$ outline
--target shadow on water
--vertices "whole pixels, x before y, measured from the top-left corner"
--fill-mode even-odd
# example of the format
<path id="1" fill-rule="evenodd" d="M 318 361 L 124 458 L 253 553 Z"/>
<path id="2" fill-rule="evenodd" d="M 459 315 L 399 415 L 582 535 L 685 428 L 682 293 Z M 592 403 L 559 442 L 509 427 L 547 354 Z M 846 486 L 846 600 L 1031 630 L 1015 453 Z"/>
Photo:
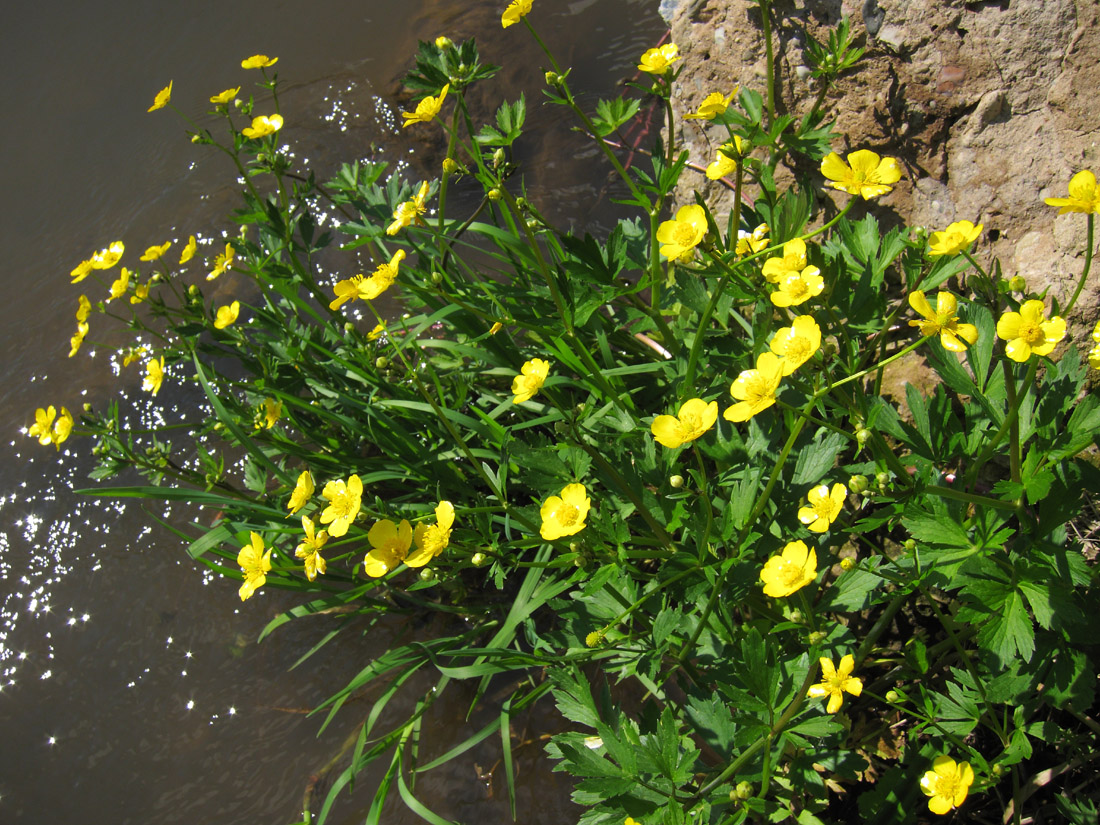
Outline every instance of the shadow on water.
<path id="1" fill-rule="evenodd" d="M 154 93 L 172 78 L 174 103 L 200 120 L 209 94 L 254 79 L 238 68 L 239 59 L 257 51 L 280 56 L 286 138 L 304 168 L 324 179 L 344 159 L 386 159 L 416 179 L 436 177 L 439 161 L 438 130 L 403 133 L 396 124 L 406 99 L 398 84 L 420 38 L 477 36 L 485 59 L 506 67 L 487 87 L 485 102 L 526 94 L 531 123 L 516 151 L 529 197 L 552 221 L 598 233 L 614 221 L 607 167 L 559 109 L 541 105 L 542 56 L 524 30 L 501 31 L 498 5 L 415 0 L 404 2 L 184 2 L 168 5 L 125 0 L 108 5 L 62 2 L 9 8 L 0 105 L 6 116 L 0 146 L 12 206 L 0 224 L 8 280 L 0 327 L 9 378 L 0 389 L 0 413 L 9 433 L 0 475 L 0 822 L 247 823 L 293 821 L 310 786 L 322 796 L 331 777 L 322 772 L 370 708 L 371 694 L 351 702 L 319 736 L 320 718 L 305 715 L 400 635 L 432 631 L 398 622 L 366 634 L 351 629 L 295 670 L 290 667 L 332 628 L 333 616 L 316 616 L 285 625 L 258 645 L 254 641 L 269 619 L 297 603 L 293 595 L 265 590 L 242 606 L 234 585 L 191 563 L 180 541 L 155 518 L 181 526 L 213 515 L 152 503 L 142 506 L 70 493 L 89 484 L 90 444 L 68 442 L 59 453 L 23 435 L 36 407 L 103 405 L 116 396 L 136 421 L 183 421 L 201 400 L 194 388 L 171 386 L 174 372 L 153 403 L 140 390 L 140 366 L 119 372 L 112 348 L 129 339 L 93 313 L 90 337 L 76 358 L 67 359 L 77 295 L 99 289 L 92 281 L 69 287 L 68 271 L 93 250 L 122 237 L 130 254 L 172 237 L 178 250 L 191 232 L 202 237 L 207 258 L 234 228 L 226 217 L 237 201 L 227 161 L 190 144 L 170 112 L 145 113 Z M 665 29 L 651 0 L 536 1 L 537 24 L 564 65 L 571 65 L 586 104 L 618 93 L 617 82 L 634 74 L 636 59 Z M 493 736 L 460 759 L 426 775 L 416 792 L 429 807 L 450 818 L 477 823 L 510 822 L 498 741 Z M 545 736 L 555 723 L 549 711 L 538 709 L 513 724 L 519 817 L 526 823 L 556 823 L 574 818 L 566 781 L 542 757 Z M 454 682 L 424 722 L 425 758 L 444 752 L 499 713 L 487 699 L 465 720 L 474 687 Z M 332 822 L 362 821 L 378 774 L 369 776 L 336 807 Z M 225 278 L 204 289 L 217 303 L 243 287 Z M 420 822 L 394 798 L 383 815 L 388 822 Z M 423 682 L 391 704 L 393 719 L 408 711 Z M 366 262 L 333 256 L 329 277 Z"/>

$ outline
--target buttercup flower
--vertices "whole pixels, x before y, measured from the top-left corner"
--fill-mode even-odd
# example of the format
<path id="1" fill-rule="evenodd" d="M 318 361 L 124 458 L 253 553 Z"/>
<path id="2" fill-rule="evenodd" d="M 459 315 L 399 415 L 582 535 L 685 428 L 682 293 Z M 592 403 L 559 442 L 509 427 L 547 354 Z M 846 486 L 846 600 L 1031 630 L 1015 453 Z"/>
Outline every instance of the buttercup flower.
<path id="1" fill-rule="evenodd" d="M 238 87 L 227 89 L 220 93 L 211 97 L 210 98 L 210 102 L 216 105 L 225 105 L 232 101 L 236 97 L 240 90 L 239 85 Z"/>
<path id="2" fill-rule="evenodd" d="M 975 778 L 973 770 L 967 762 L 956 763 L 952 758 L 946 755 L 941 755 L 934 760 L 932 770 L 927 771 L 920 781 L 921 790 L 929 797 L 928 805 L 931 812 L 938 814 L 946 814 L 963 803 L 968 795 L 968 791 Z"/>
<path id="3" fill-rule="evenodd" d="M 163 382 L 164 374 L 164 356 L 159 359 L 150 359 L 146 364 L 146 375 L 143 381 L 142 389 L 149 392 L 154 396 L 158 394 Z"/>
<path id="4" fill-rule="evenodd" d="M 638 69 L 645 72 L 656 75 L 663 75 L 667 73 L 672 63 L 680 58 L 677 44 L 669 43 L 662 46 L 649 49 L 641 57 Z"/>
<path id="5" fill-rule="evenodd" d="M 821 167 L 822 174 L 829 180 L 833 188 L 869 199 L 891 192 L 892 185 L 900 180 L 902 173 L 897 161 L 892 158 L 881 158 L 875 153 L 868 150 L 858 150 L 849 154 L 847 164 L 835 152 L 831 152 L 822 162 Z"/>
<path id="6" fill-rule="evenodd" d="M 258 54 L 242 60 L 241 67 L 245 69 L 260 69 L 269 67 L 273 65 L 278 61 L 279 57 L 270 58 L 266 55 Z"/>
<path id="7" fill-rule="evenodd" d="M 118 278 L 111 284 L 109 296 L 107 300 L 108 304 L 112 300 L 123 297 L 128 291 L 131 273 L 126 267 L 122 267 Z"/>
<path id="8" fill-rule="evenodd" d="M 718 405 L 716 401 L 707 402 L 700 398 L 692 398 L 684 402 L 679 409 L 677 416 L 658 415 L 651 424 L 651 432 L 658 443 L 670 449 L 695 440 L 711 429 L 717 421 Z"/>
<path id="9" fill-rule="evenodd" d="M 1095 369 L 1100 369 L 1100 322 L 1098 322 L 1091 335 L 1094 345 L 1088 355 L 1088 361 L 1091 367 Z"/>
<path id="10" fill-rule="evenodd" d="M 360 510 L 363 487 L 359 475 L 351 475 L 346 482 L 339 480 L 327 482 L 321 495 L 330 502 L 320 517 L 320 523 L 329 525 L 329 535 L 338 538 L 344 536 Z"/>
<path id="11" fill-rule="evenodd" d="M 420 186 L 418 193 L 412 198 L 399 204 L 393 215 L 394 221 L 387 227 L 386 235 L 394 235 L 401 230 L 413 224 L 420 226 L 425 225 L 422 217 L 427 211 L 426 202 L 430 189 L 430 184 L 424 181 Z"/>
<path id="12" fill-rule="evenodd" d="M 778 282 L 778 289 L 768 296 L 776 307 L 787 307 L 801 304 L 821 293 L 824 288 L 824 282 L 820 275 L 820 270 L 815 266 L 811 265 L 803 269 L 801 273 L 788 275 Z"/>
<path id="13" fill-rule="evenodd" d="M 568 484 L 561 491 L 560 496 L 550 496 L 542 506 L 540 512 L 542 520 L 540 535 L 544 540 L 551 541 L 576 534 L 586 526 L 585 520 L 590 508 L 590 501 L 585 486 L 579 483 Z"/>
<path id="14" fill-rule="evenodd" d="M 87 319 L 91 310 L 91 304 L 87 296 L 82 294 L 78 299 L 78 308 L 75 316 L 78 323 L 85 322 Z"/>
<path id="15" fill-rule="evenodd" d="M 407 566 L 413 568 L 423 567 L 435 557 L 441 554 L 448 545 L 454 520 L 454 509 L 450 501 L 439 501 L 435 511 L 436 523 L 430 525 L 421 523 L 415 528 L 414 537 L 416 548 L 404 561 Z"/>
<path id="16" fill-rule="evenodd" d="M 679 258 L 694 249 L 703 239 L 707 231 L 706 215 L 703 207 L 697 204 L 682 206 L 678 211 L 675 218 L 661 223 L 658 228 L 656 238 L 661 243 L 660 254 L 670 259 Z"/>
<path id="17" fill-rule="evenodd" d="M 239 595 L 242 601 L 246 600 L 252 596 L 258 588 L 266 584 L 266 573 L 272 569 L 270 558 L 271 554 L 270 548 L 265 551 L 263 538 L 255 532 L 250 532 L 250 544 L 243 546 L 238 555 L 237 562 L 244 574 L 244 580 L 239 590 Z"/>
<path id="18" fill-rule="evenodd" d="M 405 120 L 403 128 L 415 123 L 429 123 L 438 115 L 441 109 L 450 85 L 446 84 L 438 96 L 427 96 L 418 102 L 414 112 L 402 112 L 402 116 Z"/>
<path id="19" fill-rule="evenodd" d="M 89 330 L 89 326 L 87 322 L 78 322 L 77 331 L 70 339 L 71 350 L 68 357 L 73 357 L 79 350 Z"/>
<path id="20" fill-rule="evenodd" d="M 239 301 L 234 301 L 229 305 L 217 308 L 216 317 L 214 323 L 215 328 L 221 330 L 233 324 L 238 318 L 240 307 Z"/>
<path id="21" fill-rule="evenodd" d="M 1045 204 L 1060 207 L 1059 215 L 1073 212 L 1086 213 L 1094 212 L 1100 214 L 1100 191 L 1094 173 L 1088 170 L 1084 170 L 1075 174 L 1070 181 L 1068 187 L 1069 198 L 1045 198 Z"/>
<path id="22" fill-rule="evenodd" d="M 126 352 L 122 359 L 122 366 L 127 367 L 144 356 L 148 351 L 146 347 L 130 347 Z"/>
<path id="23" fill-rule="evenodd" d="M 167 250 L 171 245 L 172 241 L 168 241 L 163 244 L 158 246 L 157 245 L 151 246 L 144 252 L 140 258 L 141 261 L 151 262 L 160 258 Z"/>
<path id="24" fill-rule="evenodd" d="M 372 548 L 368 553 L 364 561 L 364 572 L 370 577 L 379 578 L 390 572 L 406 559 L 413 540 L 413 531 L 409 521 L 403 519 L 399 525 L 389 520 L 376 521 L 368 533 L 368 540 Z"/>
<path id="25" fill-rule="evenodd" d="M 738 239 L 735 251 L 737 255 L 743 255 L 758 252 L 768 247 L 768 241 L 767 236 L 770 230 L 766 223 L 762 223 L 755 228 L 751 234 L 743 230 L 739 230 L 738 235 Z"/>
<path id="26" fill-rule="evenodd" d="M 368 340 L 373 341 L 377 340 L 383 336 L 387 330 L 386 324 L 383 322 L 379 322 L 367 335 Z"/>
<path id="27" fill-rule="evenodd" d="M 738 158 L 742 158 L 744 145 L 740 135 L 734 135 L 732 142 L 723 143 L 716 152 L 716 159 L 706 169 L 706 177 L 711 180 L 717 180 L 730 174 L 736 170 L 738 163 Z"/>
<path id="28" fill-rule="evenodd" d="M 745 421 L 774 404 L 777 390 L 783 374 L 784 361 L 771 351 L 761 353 L 757 360 L 755 369 L 742 371 L 731 385 L 730 393 L 732 397 L 740 402 L 726 409 L 723 414 L 724 418 L 732 422 L 740 422 Z"/>
<path id="29" fill-rule="evenodd" d="M 37 437 L 41 445 L 47 445 L 53 443 L 59 451 L 60 446 L 70 435 L 74 422 L 72 416 L 66 408 L 62 406 L 59 418 L 55 407 L 51 405 L 45 410 L 38 408 L 35 413 L 35 422 L 28 430 L 28 436 Z"/>
<path id="30" fill-rule="evenodd" d="M 309 581 L 314 581 L 318 573 L 322 574 L 326 573 L 326 563 L 320 552 L 329 537 L 327 532 L 323 530 L 319 533 L 315 533 L 315 523 L 308 516 L 303 516 L 301 520 L 304 533 L 303 541 L 298 545 L 295 551 L 295 556 L 304 560 L 305 572 Z"/>
<path id="31" fill-rule="evenodd" d="M 1022 304 L 1019 312 L 1007 311 L 998 321 L 996 329 L 998 337 L 1006 341 L 1006 354 L 1013 360 L 1021 363 L 1028 361 L 1033 354 L 1043 356 L 1050 354 L 1056 345 L 1066 335 L 1066 323 L 1060 316 L 1053 316 L 1047 321 L 1044 317 L 1044 303 L 1040 300 L 1029 300 Z"/>
<path id="32" fill-rule="evenodd" d="M 151 112 L 160 109 L 167 105 L 170 101 L 172 88 L 172 80 L 166 87 L 157 93 L 153 105 L 146 111 Z"/>
<path id="33" fill-rule="evenodd" d="M 137 304 L 147 299 L 150 291 L 150 283 L 136 285 L 134 293 L 130 298 L 130 304 Z"/>
<path id="34" fill-rule="evenodd" d="M 764 263 L 762 269 L 762 274 L 769 283 L 777 284 L 792 275 L 801 275 L 808 265 L 807 260 L 807 250 L 805 242 L 798 237 L 784 243 L 782 256 L 768 258 Z M 815 266 L 815 271 L 819 272 Z"/>
<path id="35" fill-rule="evenodd" d="M 399 266 L 406 256 L 405 250 L 397 250 L 389 262 L 380 264 L 372 275 L 366 278 L 361 274 L 349 279 L 338 281 L 333 288 L 337 298 L 328 305 L 331 310 L 335 310 L 348 300 L 374 300 L 389 288 L 395 280 L 399 271 Z"/>
<path id="36" fill-rule="evenodd" d="M 801 541 L 787 543 L 780 555 L 771 557 L 760 572 L 760 578 L 764 585 L 764 594 L 773 597 L 783 597 L 788 596 L 815 580 L 817 573 L 816 551 Z"/>
<path id="37" fill-rule="evenodd" d="M 78 283 L 86 278 L 93 269 L 91 260 L 84 260 L 73 269 L 70 274 L 72 284 Z"/>
<path id="38" fill-rule="evenodd" d="M 780 328 L 770 342 L 770 350 L 782 359 L 782 376 L 788 376 L 817 352 L 821 341 L 821 329 L 811 315 L 795 316 L 791 327 Z"/>
<path id="39" fill-rule="evenodd" d="M 187 263 L 195 254 L 197 250 L 197 243 L 195 235 L 191 235 L 181 254 L 179 262 L 181 265 Z"/>
<path id="40" fill-rule="evenodd" d="M 800 508 L 798 512 L 798 518 L 810 531 L 821 533 L 827 531 L 831 525 L 838 517 L 843 508 L 847 493 L 846 485 L 839 483 L 834 483 L 830 491 L 828 486 L 823 484 L 812 488 L 807 495 L 808 506 Z"/>
<path id="41" fill-rule="evenodd" d="M 502 15 L 502 28 L 506 28 L 518 22 L 530 12 L 533 4 L 533 0 L 513 0 L 506 8 Z"/>
<path id="42" fill-rule="evenodd" d="M 250 127 L 245 127 L 241 133 L 244 137 L 251 139 L 256 139 L 271 135 L 282 128 L 284 121 L 282 116 L 278 114 L 274 114 L 270 116 L 265 116 L 261 115 L 254 118 Z"/>
<path id="43" fill-rule="evenodd" d="M 945 230 L 933 232 L 929 238 L 929 248 L 928 253 L 929 257 L 948 255 L 955 255 L 967 249 L 980 235 L 983 228 L 982 224 L 975 225 L 965 220 L 950 224 Z"/>
<path id="44" fill-rule="evenodd" d="M 549 362 L 538 358 L 534 358 L 524 363 L 521 368 L 521 374 L 516 376 L 513 380 L 511 389 L 514 395 L 513 403 L 518 404 L 529 400 L 541 389 L 547 377 L 550 366 Z"/>
<path id="45" fill-rule="evenodd" d="M 919 327 L 922 335 L 927 336 L 939 334 L 941 344 L 950 352 L 962 352 L 977 341 L 978 331 L 974 325 L 959 322 L 957 315 L 957 299 L 953 294 L 942 291 L 938 293 L 935 312 L 922 291 L 916 290 L 908 296 L 909 305 L 925 319 L 920 321 L 908 321 L 910 326 Z"/>
<path id="46" fill-rule="evenodd" d="M 306 505 L 313 494 L 315 489 L 314 481 L 310 472 L 307 470 L 301 473 L 298 478 L 290 499 L 287 505 L 291 515 L 296 513 Z"/>
<path id="47" fill-rule="evenodd" d="M 89 262 L 91 269 L 100 270 L 104 270 L 109 269 L 116 265 L 124 252 L 125 247 L 122 241 L 117 241 L 112 243 L 107 247 L 93 254 Z"/>
<path id="48" fill-rule="evenodd" d="M 850 653 L 841 658 L 839 669 L 835 668 L 831 660 L 823 656 L 818 660 L 822 670 L 822 681 L 810 687 L 806 694 L 812 698 L 823 698 L 828 696 L 829 700 L 826 709 L 827 713 L 836 713 L 842 705 L 843 699 L 842 693 L 846 692 L 857 697 L 861 695 L 863 685 L 861 679 L 851 676 L 854 666 L 854 658 Z"/>
<path id="49" fill-rule="evenodd" d="M 226 243 L 225 252 L 216 256 L 214 268 L 207 276 L 206 280 L 213 280 L 223 274 L 232 266 L 235 256 L 235 250 L 230 243 Z"/>
<path id="50" fill-rule="evenodd" d="M 685 115 L 685 119 L 700 119 L 713 120 L 726 112 L 730 103 L 737 93 L 738 90 L 736 86 L 728 96 L 724 96 L 719 92 L 709 93 L 695 113 Z"/>
<path id="51" fill-rule="evenodd" d="M 271 429 L 278 421 L 281 418 L 283 410 L 283 402 L 270 398 L 265 398 L 262 403 L 257 418 L 256 428 Z"/>

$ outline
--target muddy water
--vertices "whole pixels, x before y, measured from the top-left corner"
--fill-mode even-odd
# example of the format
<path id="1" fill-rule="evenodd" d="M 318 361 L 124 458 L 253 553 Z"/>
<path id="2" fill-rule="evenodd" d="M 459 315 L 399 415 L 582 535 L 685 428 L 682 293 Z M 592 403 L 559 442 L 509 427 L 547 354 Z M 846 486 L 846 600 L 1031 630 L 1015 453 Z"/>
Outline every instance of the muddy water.
<path id="1" fill-rule="evenodd" d="M 131 251 L 196 232 L 210 245 L 232 227 L 224 217 L 234 203 L 226 161 L 190 144 L 171 111 L 145 112 L 155 92 L 173 79 L 173 103 L 201 122 L 208 95 L 252 79 L 238 67 L 242 57 L 259 52 L 280 56 L 286 141 L 322 177 L 340 161 L 363 156 L 437 169 L 430 139 L 404 136 L 394 126 L 401 102 L 398 83 L 419 38 L 478 36 L 486 60 L 507 65 L 493 87 L 510 98 L 524 90 L 537 125 L 518 148 L 533 202 L 564 225 L 606 226 L 606 168 L 559 112 L 540 105 L 541 57 L 521 26 L 501 32 L 497 4 L 419 0 L 288 2 L 188 0 L 170 4 L 116 0 L 108 4 L 55 0 L 5 9 L 0 144 L 7 198 L 0 227 L 6 279 L 0 329 L 6 377 L 0 389 L 0 584 L 0 823 L 289 823 L 299 818 L 304 794 L 365 713 L 352 705 L 320 736 L 318 719 L 304 714 L 356 672 L 403 628 L 347 633 L 295 671 L 288 668 L 333 626 L 326 616 L 297 621 L 255 645 L 260 628 L 295 601 L 284 593 L 264 591 L 242 606 L 233 583 L 206 575 L 186 558 L 180 541 L 152 517 L 183 525 L 195 513 L 72 495 L 71 488 L 88 486 L 86 445 L 70 442 L 58 453 L 25 437 L 35 406 L 101 404 L 116 396 L 151 420 L 179 420 L 198 402 L 192 390 L 169 386 L 148 406 L 135 368 L 118 376 L 107 345 L 123 340 L 96 322 L 80 355 L 67 359 L 77 295 L 96 286 L 70 287 L 67 272 L 93 250 L 121 237 Z M 564 65 L 572 65 L 586 100 L 617 93 L 616 82 L 631 75 L 638 55 L 664 33 L 654 0 L 536 0 L 536 21 Z M 468 756 L 431 774 L 417 792 L 442 815 L 477 824 L 509 821 L 501 774 L 485 779 L 500 754 L 492 738 Z M 540 758 L 545 717 L 518 721 L 516 749 L 520 822 L 553 824 L 574 818 L 563 781 Z M 496 714 L 487 706 L 463 723 L 471 697 L 464 685 L 453 685 L 427 721 L 424 736 L 437 753 Z M 362 820 L 372 792 L 370 777 L 335 809 L 334 823 Z M 392 823 L 421 821 L 392 799 L 384 818 Z"/>

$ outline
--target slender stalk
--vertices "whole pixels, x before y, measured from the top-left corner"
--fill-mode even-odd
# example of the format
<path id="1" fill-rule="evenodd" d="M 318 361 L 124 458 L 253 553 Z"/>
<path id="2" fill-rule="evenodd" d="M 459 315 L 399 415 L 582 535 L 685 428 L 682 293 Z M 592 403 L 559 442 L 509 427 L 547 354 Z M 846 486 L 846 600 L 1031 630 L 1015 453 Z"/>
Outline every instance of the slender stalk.
<path id="1" fill-rule="evenodd" d="M 1005 417 L 998 431 L 987 444 L 968 472 L 966 487 L 971 488 L 974 484 L 981 468 L 991 457 L 994 451 L 1006 434 L 1012 428 L 1012 422 L 1017 420 L 1019 409 L 1028 392 L 1016 392 L 1015 399 L 1010 405 Z M 1039 357 L 1032 357 L 1028 371 L 1021 386 L 1025 388 L 1032 386 L 1038 367 Z"/>
<path id="2" fill-rule="evenodd" d="M 1071 312 L 1077 301 L 1085 285 L 1090 271 L 1093 254 L 1094 240 L 1094 222 L 1095 214 L 1090 212 L 1087 217 L 1087 228 L 1086 257 L 1083 271 L 1075 291 L 1072 296 L 1070 301 L 1062 311 L 1063 315 L 1068 316 Z"/>

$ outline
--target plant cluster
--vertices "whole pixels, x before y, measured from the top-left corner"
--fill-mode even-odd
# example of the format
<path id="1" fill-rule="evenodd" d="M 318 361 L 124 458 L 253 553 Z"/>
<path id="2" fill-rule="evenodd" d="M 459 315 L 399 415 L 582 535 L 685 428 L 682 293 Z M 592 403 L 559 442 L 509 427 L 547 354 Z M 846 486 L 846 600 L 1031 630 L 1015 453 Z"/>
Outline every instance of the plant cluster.
<path id="1" fill-rule="evenodd" d="M 1088 226 L 1085 270 L 1069 303 L 1034 291 L 981 252 L 981 226 L 964 220 L 930 234 L 917 227 L 881 228 L 873 204 L 904 177 L 898 161 L 863 148 L 841 157 L 820 106 L 828 86 L 859 59 L 846 26 L 810 51 L 822 90 L 810 112 L 775 116 L 771 90 L 715 89 L 680 123 L 670 103 L 681 55 L 669 42 L 640 56 L 635 93 L 582 108 L 571 81 L 531 25 L 532 0 L 516 0 L 502 13 L 503 28 L 522 24 L 546 53 L 545 102 L 569 109 L 618 177 L 621 202 L 638 210 L 603 238 L 553 227 L 526 192 L 511 151 L 526 126 L 526 99 L 504 102 L 487 124 L 468 108 L 468 88 L 495 75 L 472 42 L 422 42 L 406 84 L 419 95 L 403 126 L 441 130 L 446 141 L 438 180 L 408 181 L 369 161 L 345 165 L 327 184 L 295 173 L 283 136 L 274 57 L 252 56 L 241 67 L 261 73 L 260 102 L 231 88 L 209 99 L 228 136 L 190 122 L 191 141 L 227 155 L 242 183 L 234 230 L 203 267 L 193 235 L 177 260 L 168 240 L 139 256 L 152 272 L 123 267 L 124 243 L 112 243 L 73 269 L 73 283 L 97 278 L 107 297 L 80 297 L 72 355 L 82 347 L 93 310 L 131 326 L 140 341 L 118 352 L 121 367 L 143 359 L 148 393 L 193 380 L 206 398 L 174 423 L 138 431 L 118 403 L 79 416 L 40 409 L 28 434 L 58 446 L 71 432 L 93 440 L 97 480 L 139 471 L 148 484 L 94 488 L 94 494 L 190 501 L 219 516 L 185 529 L 190 557 L 240 584 L 242 601 L 271 586 L 302 593 L 302 603 L 270 623 L 264 635 L 296 617 L 330 610 L 341 622 L 314 648 L 404 617 L 438 616 L 430 638 L 403 636 L 318 708 L 332 717 L 374 682 L 384 685 L 341 756 L 327 797 L 306 802 L 305 822 L 323 822 L 338 794 L 374 761 L 387 765 L 366 820 L 376 823 L 391 791 L 429 822 L 448 822 L 416 795 L 434 768 L 497 736 L 514 815 L 514 721 L 539 700 L 555 702 L 563 722 L 547 752 L 572 777 L 583 823 L 910 822 L 927 812 L 1020 823 L 1048 815 L 1080 823 L 1094 817 L 1096 740 L 1097 572 L 1071 528 L 1098 483 L 1088 456 L 1100 432 L 1100 405 L 1074 344 L 1052 361 L 1089 272 L 1100 194 L 1091 171 L 1074 174 L 1067 197 L 1047 201 Z M 445 751 L 420 737 L 420 721 L 452 680 L 473 680 L 479 698 L 506 678 L 513 686 L 492 722 Z M 721 131 L 721 146 L 705 174 L 736 192 L 729 214 L 715 213 L 702 197 L 671 212 L 671 191 L 692 170 L 676 136 L 687 127 Z M 647 106 L 668 123 L 644 165 L 624 163 L 611 140 Z M 911 357 L 923 357 L 940 379 L 927 396 L 910 383 L 902 400 L 883 393 L 884 373 Z M 370 262 L 363 272 L 328 282 L 319 262 L 334 243 Z M 240 297 L 218 306 L 203 294 L 205 282 L 233 273 Z M 795 157 L 821 172 L 777 187 L 776 166 Z M 446 198 L 456 185 L 482 194 L 471 213 L 453 215 Z M 396 694 L 413 691 L 413 711 L 396 723 L 381 713 Z M 381 295 L 399 295 L 403 312 L 383 314 Z M 169 83 L 150 110 L 173 106 Z M 823 178 L 844 206 L 819 197 Z M 1100 367 L 1100 326 L 1088 361 Z M 322 205 L 342 217 L 327 228 Z"/>

